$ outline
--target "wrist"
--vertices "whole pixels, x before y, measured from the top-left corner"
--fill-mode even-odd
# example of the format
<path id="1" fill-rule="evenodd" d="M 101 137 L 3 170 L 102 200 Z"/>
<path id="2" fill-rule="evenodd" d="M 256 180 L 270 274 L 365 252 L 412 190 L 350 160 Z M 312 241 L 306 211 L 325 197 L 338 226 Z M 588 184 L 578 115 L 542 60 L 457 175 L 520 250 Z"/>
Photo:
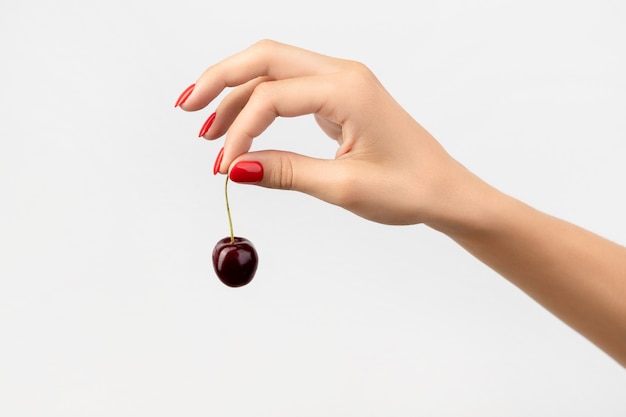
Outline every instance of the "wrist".
<path id="1" fill-rule="evenodd" d="M 445 234 L 455 240 L 468 238 L 473 236 L 488 235 L 500 229 L 502 223 L 512 216 L 509 214 L 519 209 L 520 202 L 496 189 L 468 171 L 465 180 L 455 182 L 452 190 L 448 192 L 440 209 L 432 218 L 424 222 L 426 226 Z"/>

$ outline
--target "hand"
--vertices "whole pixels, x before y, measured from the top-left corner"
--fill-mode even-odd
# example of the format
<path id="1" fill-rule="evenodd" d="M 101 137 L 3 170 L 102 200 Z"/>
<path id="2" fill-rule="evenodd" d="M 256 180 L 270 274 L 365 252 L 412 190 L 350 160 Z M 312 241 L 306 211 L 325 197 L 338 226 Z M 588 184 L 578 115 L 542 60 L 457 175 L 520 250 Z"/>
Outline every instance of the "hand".
<path id="1" fill-rule="evenodd" d="M 209 119 L 200 133 L 210 140 L 226 135 L 223 151 L 216 160 L 216 172 L 229 173 L 231 179 L 273 188 L 297 190 L 345 208 L 367 219 L 386 224 L 426 224 L 446 234 L 460 245 L 626 366 L 626 248 L 574 225 L 540 212 L 486 184 L 463 167 L 392 98 L 368 68 L 357 62 L 329 57 L 271 41 L 262 41 L 206 70 L 193 88 L 185 91 L 177 103 L 190 112 L 204 108 L 227 87 L 234 88 L 217 107 L 216 116 Z M 262 133 L 278 116 L 290 117 L 313 114 L 323 131 L 339 143 L 335 160 L 320 160 L 288 152 L 274 151 L 249 152 L 253 139 Z"/>
<path id="2" fill-rule="evenodd" d="M 208 68 L 197 81 L 192 91 L 180 106 L 186 111 L 196 111 L 205 107 L 227 87 L 233 88 L 219 104 L 211 125 L 203 136 L 211 141 L 226 134 L 221 160 L 216 160 L 216 170 L 222 173 L 229 172 L 233 181 L 242 181 L 240 173 L 251 166 L 261 168 L 259 173 L 243 179 L 265 187 L 300 191 L 349 210 L 367 219 L 386 224 L 414 224 L 426 222 L 441 223 L 460 215 L 461 199 L 466 198 L 470 183 L 477 184 L 477 179 L 449 156 L 439 143 L 394 100 L 371 71 L 361 63 L 329 57 L 267 39 Z M 321 129 L 339 144 L 334 160 L 321 160 L 289 152 L 270 150 L 249 152 L 253 139 L 261 134 L 278 116 L 291 117 L 313 114 Z M 242 161 L 255 161 L 259 164 L 241 164 Z"/>

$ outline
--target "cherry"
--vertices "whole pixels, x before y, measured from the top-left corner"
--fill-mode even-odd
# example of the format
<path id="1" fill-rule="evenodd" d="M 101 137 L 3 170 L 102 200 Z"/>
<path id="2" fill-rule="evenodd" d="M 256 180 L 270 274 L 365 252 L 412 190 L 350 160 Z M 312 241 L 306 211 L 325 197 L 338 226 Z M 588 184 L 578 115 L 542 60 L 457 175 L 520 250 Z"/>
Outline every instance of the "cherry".
<path id="1" fill-rule="evenodd" d="M 258 262 L 258 255 L 253 245 L 248 239 L 240 237 L 234 237 L 232 241 L 230 235 L 218 241 L 214 248 L 212 257 L 214 269 L 219 279 L 226 285 L 230 287 L 240 287 L 249 283 L 253 278 L 257 268 Z"/>
<path id="2" fill-rule="evenodd" d="M 216 244 L 213 250 L 212 256 L 213 266 L 216 273 L 221 282 L 230 287 L 240 287 L 248 284 L 254 278 L 258 263 L 258 256 L 255 248 L 251 241 L 245 238 L 234 236 L 227 189 L 228 183 L 228 176 L 226 176 L 225 189 L 225 198 L 230 230 L 230 236 L 220 239 Z"/>

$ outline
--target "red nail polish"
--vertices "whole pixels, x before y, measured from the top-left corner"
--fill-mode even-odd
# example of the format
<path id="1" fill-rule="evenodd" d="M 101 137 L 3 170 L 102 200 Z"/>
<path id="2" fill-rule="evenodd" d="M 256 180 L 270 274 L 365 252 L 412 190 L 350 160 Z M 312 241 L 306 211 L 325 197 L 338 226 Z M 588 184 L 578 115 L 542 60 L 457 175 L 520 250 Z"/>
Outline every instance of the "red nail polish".
<path id="1" fill-rule="evenodd" d="M 215 111 L 214 113 L 210 115 L 206 121 L 204 123 L 200 131 L 198 136 L 201 137 L 205 135 L 213 123 L 215 119 L 216 115 Z"/>
<path id="2" fill-rule="evenodd" d="M 177 100 L 174 107 L 177 107 L 183 104 L 191 94 L 192 93 L 194 88 L 195 88 L 195 83 L 185 89 L 181 94 Z"/>
<path id="3" fill-rule="evenodd" d="M 215 161 L 213 171 L 215 176 L 219 171 L 219 170 L 222 160 L 224 152 L 224 148 L 222 147 L 219 152 Z"/>
<path id="4" fill-rule="evenodd" d="M 240 161 L 234 165 L 230 172 L 229 176 L 232 181 L 240 183 L 255 183 L 260 181 L 263 177 L 263 166 L 259 162 L 255 161 Z"/>

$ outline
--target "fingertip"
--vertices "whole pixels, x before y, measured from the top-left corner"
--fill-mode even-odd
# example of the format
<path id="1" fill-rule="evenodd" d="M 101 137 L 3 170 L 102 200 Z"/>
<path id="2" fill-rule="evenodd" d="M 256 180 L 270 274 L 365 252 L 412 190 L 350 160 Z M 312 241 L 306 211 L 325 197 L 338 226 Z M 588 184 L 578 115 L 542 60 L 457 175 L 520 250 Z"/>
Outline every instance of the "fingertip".
<path id="1" fill-rule="evenodd" d="M 222 159 L 221 159 L 219 167 L 213 167 L 220 173 L 227 174 L 231 166 L 241 158 L 249 154 L 253 139 L 245 135 L 242 137 L 230 130 L 227 135 L 224 142 Z"/>
<path id="2" fill-rule="evenodd" d="M 176 101 L 174 107 L 175 108 L 182 106 L 193 92 L 194 89 L 196 85 L 194 82 L 193 84 L 189 85 L 180 95 Z"/>
<path id="3" fill-rule="evenodd" d="M 219 152 L 214 163 L 214 165 L 213 172 L 216 176 L 219 171 L 220 173 L 220 169 L 224 153 L 224 148 L 222 147 Z"/>
<path id="4" fill-rule="evenodd" d="M 216 113 L 214 112 L 208 117 L 201 128 L 199 132 L 198 137 L 203 137 L 207 138 L 205 136 L 213 123 L 216 117 Z"/>
<path id="5" fill-rule="evenodd" d="M 259 161 L 251 160 L 244 160 L 235 163 L 230 170 L 229 177 L 233 182 L 254 184 L 259 182 L 263 179 L 264 173 L 263 165 Z"/>

